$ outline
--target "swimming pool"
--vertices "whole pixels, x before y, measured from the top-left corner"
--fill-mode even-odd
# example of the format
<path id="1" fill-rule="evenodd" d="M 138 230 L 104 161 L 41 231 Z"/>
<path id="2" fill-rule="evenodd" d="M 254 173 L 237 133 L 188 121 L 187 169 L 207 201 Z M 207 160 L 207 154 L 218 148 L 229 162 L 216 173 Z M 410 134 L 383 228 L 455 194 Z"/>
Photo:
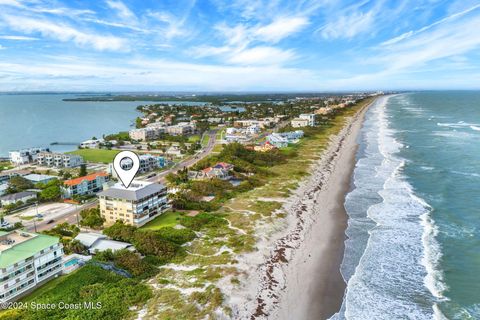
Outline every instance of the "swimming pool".
<path id="1" fill-rule="evenodd" d="M 74 258 L 70 260 L 65 263 L 64 266 L 67 267 L 73 266 L 77 264 L 78 264 L 79 260 L 78 258 Z"/>

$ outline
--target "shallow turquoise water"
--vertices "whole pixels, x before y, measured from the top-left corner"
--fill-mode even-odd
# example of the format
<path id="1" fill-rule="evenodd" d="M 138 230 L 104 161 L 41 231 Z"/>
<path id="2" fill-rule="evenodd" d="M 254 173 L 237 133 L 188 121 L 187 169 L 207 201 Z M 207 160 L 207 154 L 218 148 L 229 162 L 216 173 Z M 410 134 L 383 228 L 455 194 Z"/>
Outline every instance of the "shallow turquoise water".
<path id="1" fill-rule="evenodd" d="M 480 271 L 480 92 L 420 92 L 399 95 L 380 100 L 369 111 L 362 131 L 353 182 L 355 187 L 347 196 L 345 206 L 350 217 L 342 273 L 348 282 L 347 290 L 341 312 L 334 318 L 343 319 L 480 319 L 480 283 L 477 278 Z"/>

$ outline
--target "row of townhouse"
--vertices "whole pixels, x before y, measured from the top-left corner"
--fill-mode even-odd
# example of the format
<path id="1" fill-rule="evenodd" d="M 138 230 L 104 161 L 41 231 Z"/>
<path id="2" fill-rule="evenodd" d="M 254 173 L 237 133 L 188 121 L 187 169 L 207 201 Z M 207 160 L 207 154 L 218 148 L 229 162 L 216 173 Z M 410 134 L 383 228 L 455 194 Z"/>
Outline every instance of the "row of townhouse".
<path id="1" fill-rule="evenodd" d="M 37 234 L 19 230 L 16 230 L 8 232 L 0 231 L 0 302 L 9 302 L 14 301 L 39 286 L 51 279 L 59 275 L 63 269 L 63 247 L 58 238 L 42 234 Z"/>
<path id="2" fill-rule="evenodd" d="M 31 163 L 36 161 L 37 159 L 38 154 L 42 152 L 46 152 L 50 151 L 46 148 L 29 148 L 27 149 L 23 149 L 9 152 L 9 158 L 11 163 L 15 165 L 21 165 Z"/>
<path id="3" fill-rule="evenodd" d="M 37 156 L 36 160 L 39 165 L 51 167 L 66 168 L 70 168 L 77 167 L 84 163 L 82 156 L 71 154 L 56 153 L 46 152 L 40 152 Z"/>

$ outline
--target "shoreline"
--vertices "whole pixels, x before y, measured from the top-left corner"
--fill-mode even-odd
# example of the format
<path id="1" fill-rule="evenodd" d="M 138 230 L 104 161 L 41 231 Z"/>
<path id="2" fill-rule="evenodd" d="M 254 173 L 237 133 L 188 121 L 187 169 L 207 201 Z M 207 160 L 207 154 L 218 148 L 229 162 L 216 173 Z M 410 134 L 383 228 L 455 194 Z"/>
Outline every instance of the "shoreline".
<path id="1" fill-rule="evenodd" d="M 265 249 L 240 258 L 245 261 L 256 262 L 256 269 L 251 272 L 248 282 L 243 289 L 232 296 L 230 302 L 234 318 L 249 319 L 326 319 L 338 312 L 342 304 L 346 285 L 339 269 L 343 260 L 345 235 L 348 217 L 344 207 L 345 196 L 350 189 L 351 179 L 356 162 L 357 140 L 367 110 L 376 100 L 361 108 L 349 119 L 339 133 L 331 138 L 327 148 L 322 153 L 321 158 L 314 163 L 310 169 L 311 175 L 301 182 L 298 188 L 288 199 L 283 207 L 288 214 L 284 226 L 269 239 L 263 240 L 259 246 Z"/>

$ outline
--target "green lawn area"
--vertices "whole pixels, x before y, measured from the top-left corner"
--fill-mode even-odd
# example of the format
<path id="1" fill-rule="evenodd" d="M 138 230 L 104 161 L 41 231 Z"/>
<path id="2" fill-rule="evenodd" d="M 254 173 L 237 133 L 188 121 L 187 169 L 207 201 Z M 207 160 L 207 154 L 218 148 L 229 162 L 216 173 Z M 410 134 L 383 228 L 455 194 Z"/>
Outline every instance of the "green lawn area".
<path id="1" fill-rule="evenodd" d="M 222 129 L 218 131 L 216 135 L 216 139 L 219 140 L 221 140 L 226 130 L 227 129 Z"/>
<path id="2" fill-rule="evenodd" d="M 74 151 L 68 153 L 79 155 L 83 157 L 85 161 L 89 162 L 100 163 L 109 163 L 113 162 L 115 155 L 120 152 L 117 150 L 95 149 L 81 149 Z"/>
<path id="3" fill-rule="evenodd" d="M 188 143 L 194 143 L 200 141 L 200 135 L 191 135 L 193 136 L 189 136 L 188 139 Z"/>
<path id="4" fill-rule="evenodd" d="M 181 217 L 180 216 L 180 212 L 174 211 L 168 211 L 141 227 L 142 229 L 146 229 L 155 230 L 165 227 L 172 227 L 178 224 L 177 218 Z"/>
<path id="5" fill-rule="evenodd" d="M 210 137 L 208 134 L 204 134 L 202 139 L 201 144 L 204 148 L 205 147 L 208 145 Z"/>

